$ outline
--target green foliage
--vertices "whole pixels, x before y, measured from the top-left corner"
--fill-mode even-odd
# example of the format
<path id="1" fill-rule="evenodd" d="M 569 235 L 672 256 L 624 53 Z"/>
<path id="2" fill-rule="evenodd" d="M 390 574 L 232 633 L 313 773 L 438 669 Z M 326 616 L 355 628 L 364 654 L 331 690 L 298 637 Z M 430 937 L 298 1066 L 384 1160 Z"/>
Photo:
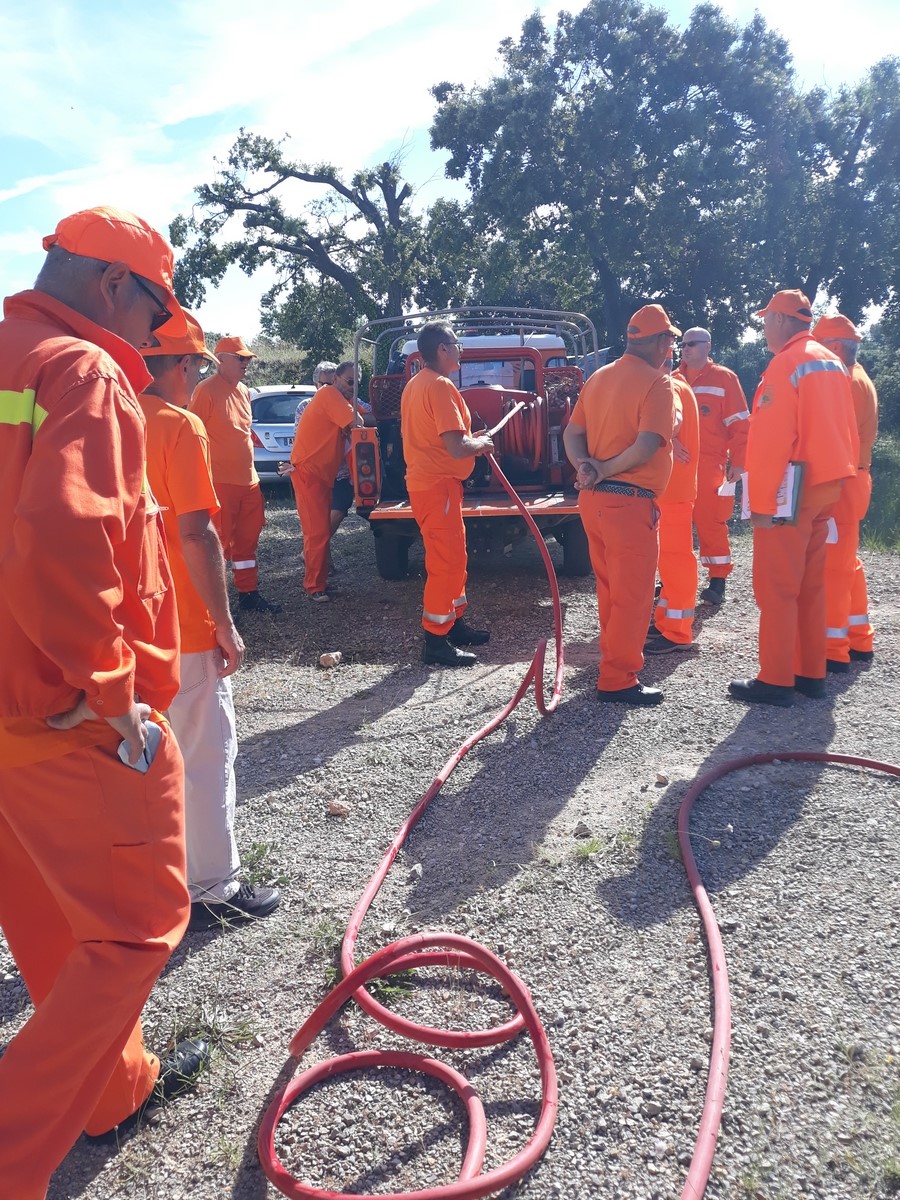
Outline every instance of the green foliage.
<path id="1" fill-rule="evenodd" d="M 874 447 L 872 467 L 872 498 L 869 510 L 861 526 L 861 541 L 865 544 L 877 548 L 885 548 L 900 551 L 900 433 L 881 432 Z"/>

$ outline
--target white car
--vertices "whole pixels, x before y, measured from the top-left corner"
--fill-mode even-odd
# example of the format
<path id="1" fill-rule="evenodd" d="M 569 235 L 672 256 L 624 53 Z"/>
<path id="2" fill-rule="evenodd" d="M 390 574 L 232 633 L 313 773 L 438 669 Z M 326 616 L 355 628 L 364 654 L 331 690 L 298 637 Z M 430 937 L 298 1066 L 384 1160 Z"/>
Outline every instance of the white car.
<path id="1" fill-rule="evenodd" d="M 277 463 L 289 459 L 294 439 L 298 404 L 314 395 L 317 389 L 311 385 L 286 385 L 268 385 L 250 389 L 252 414 L 251 437 L 253 446 L 254 464 L 261 479 L 272 480 L 280 478 L 276 469 Z"/>

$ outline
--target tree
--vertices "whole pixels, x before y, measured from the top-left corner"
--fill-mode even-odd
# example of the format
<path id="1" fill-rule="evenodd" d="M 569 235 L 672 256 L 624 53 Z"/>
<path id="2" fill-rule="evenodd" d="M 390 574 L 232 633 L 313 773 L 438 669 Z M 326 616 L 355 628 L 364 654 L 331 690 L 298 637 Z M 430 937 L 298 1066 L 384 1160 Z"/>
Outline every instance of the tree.
<path id="1" fill-rule="evenodd" d="M 711 327 L 719 343 L 735 343 L 751 312 L 778 286 L 824 287 L 840 295 L 883 300 L 885 283 L 827 232 L 836 227 L 858 229 L 867 191 L 876 190 L 883 213 L 897 200 L 898 178 L 885 163 L 895 121 L 875 117 L 874 98 L 888 86 L 895 115 L 896 64 L 887 63 L 866 86 L 841 94 L 832 107 L 821 90 L 804 94 L 796 87 L 787 43 L 757 15 L 745 28 L 728 21 L 711 3 L 696 7 L 683 34 L 667 23 L 660 11 L 633 0 L 591 0 L 579 14 L 562 12 L 551 32 L 537 13 L 524 22 L 519 40 L 502 42 L 503 73 L 480 89 L 445 82 L 432 89 L 439 107 L 431 132 L 433 147 L 450 151 L 447 174 L 467 180 L 484 226 L 508 244 L 531 243 L 568 265 L 567 279 L 589 279 L 588 306 L 609 338 L 620 341 L 630 311 L 644 302 L 662 300 L 677 318 Z"/>
<path id="2" fill-rule="evenodd" d="M 215 181 L 197 188 L 198 203 L 190 216 L 178 216 L 169 228 L 172 241 L 183 252 L 176 267 L 175 286 L 181 302 L 196 305 L 203 301 L 207 284 L 220 282 L 230 264 L 238 264 L 249 276 L 265 262 L 274 266 L 279 278 L 264 300 L 264 329 L 270 335 L 302 340 L 311 358 L 333 352 L 345 342 L 348 330 L 362 318 L 400 314 L 410 301 L 422 253 L 422 220 L 411 211 L 412 186 L 402 180 L 397 162 L 387 161 L 376 167 L 356 172 L 348 184 L 338 170 L 327 163 L 313 166 L 286 159 L 282 144 L 242 129 Z M 318 189 L 296 216 L 288 212 L 287 203 L 303 196 L 297 184 Z M 241 222 L 241 234 L 234 236 L 235 217 Z"/>

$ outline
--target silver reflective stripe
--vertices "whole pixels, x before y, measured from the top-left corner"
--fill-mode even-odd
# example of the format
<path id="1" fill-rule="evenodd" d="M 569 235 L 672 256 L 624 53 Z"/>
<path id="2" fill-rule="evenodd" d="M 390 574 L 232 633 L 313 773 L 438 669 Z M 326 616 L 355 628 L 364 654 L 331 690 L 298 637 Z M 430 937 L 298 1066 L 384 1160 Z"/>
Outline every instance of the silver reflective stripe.
<path id="1" fill-rule="evenodd" d="M 696 610 L 693 608 L 681 610 L 673 609 L 669 608 L 667 611 L 666 616 L 671 619 L 681 619 L 694 618 Z"/>
<path id="2" fill-rule="evenodd" d="M 819 372 L 840 373 L 847 375 L 847 371 L 842 363 L 835 361 L 821 360 L 815 359 L 799 364 L 790 377 L 790 384 L 796 388 L 800 380 L 808 375 Z"/>
<path id="3" fill-rule="evenodd" d="M 452 601 L 454 608 L 464 605 L 467 605 L 467 598 L 464 593 L 462 596 Z"/>
<path id="4" fill-rule="evenodd" d="M 848 621 L 849 626 L 857 626 L 869 624 L 869 614 L 865 612 L 865 614 L 851 615 Z"/>
<path id="5" fill-rule="evenodd" d="M 749 412 L 737 412 L 727 417 L 723 418 L 723 425 L 728 426 L 738 421 L 749 420 Z"/>
<path id="6" fill-rule="evenodd" d="M 448 615 L 439 615 L 431 613 L 423 609 L 423 618 L 442 625 L 452 623 L 457 619 L 455 612 Z"/>
<path id="7" fill-rule="evenodd" d="M 712 386 L 702 386 L 693 388 L 695 395 L 713 395 L 723 397 L 726 395 L 725 389 Z"/>
<path id="8" fill-rule="evenodd" d="M 826 630 L 826 637 L 830 639 L 838 639 L 847 638 L 849 631 L 847 627 L 840 628 L 834 627 L 828 627 Z"/>
<path id="9" fill-rule="evenodd" d="M 711 565 L 722 565 L 731 564 L 732 560 L 731 556 L 715 556 L 707 557 L 701 556 L 700 561 L 701 563 Z"/>
<path id="10" fill-rule="evenodd" d="M 237 561 L 232 561 L 232 568 L 235 570 L 252 568 L 257 566 L 257 560 L 253 560 Z"/>
<path id="11" fill-rule="evenodd" d="M 657 601 L 657 607 L 662 608 L 666 608 L 668 604 L 667 598 L 660 596 Z"/>

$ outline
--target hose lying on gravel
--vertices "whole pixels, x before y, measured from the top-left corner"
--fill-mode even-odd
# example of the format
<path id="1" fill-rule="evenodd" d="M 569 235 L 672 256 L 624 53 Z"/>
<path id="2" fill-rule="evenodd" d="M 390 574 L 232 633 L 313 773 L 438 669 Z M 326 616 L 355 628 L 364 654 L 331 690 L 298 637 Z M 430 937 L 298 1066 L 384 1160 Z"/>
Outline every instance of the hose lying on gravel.
<path id="1" fill-rule="evenodd" d="M 811 762 L 853 765 L 900 776 L 900 766 L 855 756 L 806 751 L 780 751 L 730 759 L 696 779 L 684 797 L 679 809 L 677 824 L 679 846 L 695 902 L 701 917 L 709 949 L 714 1005 L 713 1036 L 705 1101 L 691 1163 L 682 1193 L 682 1200 L 700 1200 L 704 1193 L 710 1172 L 723 1110 L 731 1041 L 731 1001 L 723 942 L 710 900 L 702 881 L 690 841 L 689 820 L 694 803 L 701 793 L 723 776 L 744 768 L 777 762 Z"/>
<path id="2" fill-rule="evenodd" d="M 552 594 L 556 666 L 551 698 L 545 697 L 544 668 L 547 640 L 542 638 L 519 688 L 504 708 L 454 752 L 399 829 L 352 913 L 341 947 L 342 980 L 308 1018 L 290 1043 L 290 1053 L 298 1058 L 351 995 L 360 1007 L 389 1029 L 417 1041 L 452 1048 L 473 1048 L 501 1044 L 527 1029 L 534 1046 L 542 1083 L 541 1113 L 532 1137 L 519 1153 L 487 1174 L 480 1174 L 487 1142 L 484 1108 L 468 1081 L 447 1065 L 416 1054 L 378 1051 L 355 1052 L 329 1059 L 304 1072 L 276 1094 L 263 1117 L 258 1136 L 258 1153 L 265 1176 L 282 1194 L 300 1200 L 351 1200 L 351 1195 L 314 1188 L 294 1178 L 279 1160 L 274 1143 L 278 1123 L 288 1108 L 315 1083 L 361 1067 L 401 1067 L 420 1071 L 439 1079 L 456 1091 L 466 1106 L 469 1123 L 468 1147 L 456 1184 L 382 1196 L 382 1200 L 469 1200 L 498 1192 L 523 1177 L 544 1153 L 555 1125 L 558 1107 L 556 1073 L 548 1039 L 524 983 L 494 955 L 472 939 L 449 933 L 424 933 L 397 940 L 354 967 L 354 952 L 362 921 L 403 844 L 433 799 L 468 752 L 503 723 L 533 686 L 538 710 L 544 717 L 554 712 L 561 700 L 564 663 L 561 607 L 558 583 L 543 536 L 491 454 L 491 467 L 527 523 L 541 552 Z M 362 986 L 370 980 L 421 966 L 450 966 L 488 974 L 503 986 L 518 1012 L 513 1019 L 493 1029 L 470 1031 L 445 1031 L 413 1023 L 385 1008 Z"/>

